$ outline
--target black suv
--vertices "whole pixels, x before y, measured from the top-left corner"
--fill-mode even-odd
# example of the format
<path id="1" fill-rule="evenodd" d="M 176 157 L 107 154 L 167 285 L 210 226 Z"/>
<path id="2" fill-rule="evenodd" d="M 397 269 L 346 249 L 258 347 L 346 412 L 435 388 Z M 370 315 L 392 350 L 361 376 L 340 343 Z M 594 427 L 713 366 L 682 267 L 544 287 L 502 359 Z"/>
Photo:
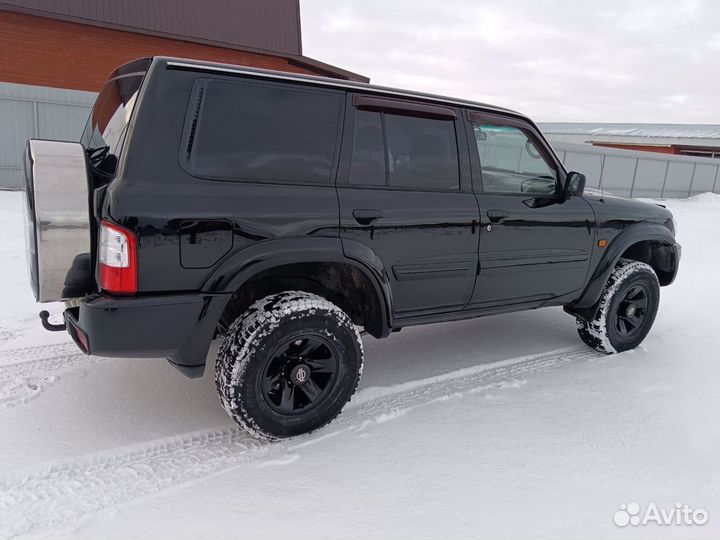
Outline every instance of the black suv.
<path id="1" fill-rule="evenodd" d="M 363 352 L 360 329 L 379 339 L 406 326 L 558 305 L 577 318 L 580 338 L 606 354 L 636 347 L 649 332 L 658 308 L 659 288 L 675 279 L 680 256 L 671 213 L 661 206 L 584 192 L 585 176 L 566 170 L 532 121 L 516 112 L 483 104 L 339 80 L 156 56 L 118 67 L 101 91 L 80 143 L 29 140 L 26 159 L 28 248 L 32 286 L 38 302 L 66 300 L 64 325 L 52 324 L 41 314 L 46 328 L 67 330 L 80 348 L 91 355 L 124 357 L 165 357 L 187 375 L 202 375 L 211 339 L 223 336 L 216 365 L 216 383 L 223 406 L 238 424 L 260 439 L 287 437 L 317 429 L 334 419 L 354 392 L 362 370 Z"/>

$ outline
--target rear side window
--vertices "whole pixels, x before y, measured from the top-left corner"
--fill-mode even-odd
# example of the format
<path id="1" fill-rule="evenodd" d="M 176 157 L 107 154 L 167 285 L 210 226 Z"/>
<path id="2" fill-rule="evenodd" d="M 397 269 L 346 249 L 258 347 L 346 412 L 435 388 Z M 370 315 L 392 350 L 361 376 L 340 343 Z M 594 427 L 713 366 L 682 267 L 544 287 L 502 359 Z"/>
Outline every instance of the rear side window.
<path id="1" fill-rule="evenodd" d="M 379 186 L 386 186 L 386 152 L 383 137 L 381 118 L 380 113 L 376 112 L 358 110 L 356 113 L 353 149 L 350 176 L 350 183 Z"/>
<path id="2" fill-rule="evenodd" d="M 381 186 L 436 190 L 459 190 L 459 168 L 456 133 L 453 120 L 402 115 L 376 111 L 357 110 L 356 115 L 352 158 L 349 184 L 372 186 Z"/>
<path id="3" fill-rule="evenodd" d="M 389 160 L 389 186 L 437 189 L 459 189 L 459 169 L 456 136 L 453 121 L 388 114 L 384 114 Z"/>
<path id="4" fill-rule="evenodd" d="M 335 93 L 309 90 L 293 86 L 211 81 L 197 88 L 191 101 L 184 143 L 181 154 L 195 176 L 219 179 L 279 181 L 303 183 L 329 183 L 336 149 L 343 97 Z"/>

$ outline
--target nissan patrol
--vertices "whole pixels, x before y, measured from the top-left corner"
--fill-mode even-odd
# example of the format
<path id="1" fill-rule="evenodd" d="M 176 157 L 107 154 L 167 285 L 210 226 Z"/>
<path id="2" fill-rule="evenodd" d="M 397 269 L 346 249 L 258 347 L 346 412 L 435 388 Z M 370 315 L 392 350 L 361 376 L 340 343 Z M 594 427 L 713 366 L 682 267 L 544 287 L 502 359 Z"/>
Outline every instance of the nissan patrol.
<path id="1" fill-rule="evenodd" d="M 519 113 L 490 105 L 353 82 L 188 60 L 159 57 L 134 61 L 115 70 L 100 92 L 80 143 L 29 140 L 26 155 L 27 242 L 32 288 L 38 302 L 66 301 L 63 324 L 50 324 L 45 311 L 40 318 L 47 328 L 65 330 L 86 354 L 116 357 L 165 357 L 186 375 L 202 375 L 211 340 L 222 337 L 214 373 L 222 405 L 236 422 L 259 439 L 292 437 L 321 427 L 338 415 L 356 389 L 364 362 L 360 330 L 382 339 L 402 327 L 559 305 L 577 319 L 579 338 L 606 354 L 634 348 L 648 335 L 658 309 L 659 289 L 675 280 L 680 256 L 671 213 L 661 206 L 584 191 L 585 176 L 566 170 L 534 123 Z"/>

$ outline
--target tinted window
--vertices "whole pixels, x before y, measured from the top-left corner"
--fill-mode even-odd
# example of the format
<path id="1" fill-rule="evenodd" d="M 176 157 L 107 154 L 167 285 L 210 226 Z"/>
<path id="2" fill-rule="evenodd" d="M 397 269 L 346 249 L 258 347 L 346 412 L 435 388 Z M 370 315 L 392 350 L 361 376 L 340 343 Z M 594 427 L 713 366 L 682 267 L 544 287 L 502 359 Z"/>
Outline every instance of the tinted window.
<path id="1" fill-rule="evenodd" d="M 459 170 L 454 121 L 385 114 L 389 162 L 389 185 L 394 186 L 426 188 L 459 189 Z"/>
<path id="2" fill-rule="evenodd" d="M 459 189 L 459 169 L 455 126 L 452 120 L 435 119 L 358 110 L 356 116 L 350 184 L 381 185 L 422 189 Z"/>
<path id="3" fill-rule="evenodd" d="M 200 176 L 220 178 L 269 180 L 303 182 L 329 182 L 336 143 L 341 105 L 341 96 L 327 92 L 309 91 L 295 87 L 212 82 L 207 86 L 190 160 L 194 171 Z"/>
<path id="4" fill-rule="evenodd" d="M 358 110 L 356 114 L 352 158 L 350 176 L 350 183 L 354 184 L 375 185 L 386 185 L 386 168 L 381 119 L 380 113 Z"/>
<path id="5" fill-rule="evenodd" d="M 507 126 L 473 125 L 482 171 L 483 190 L 487 192 L 523 193 L 553 193 L 556 188 L 557 172 L 545 160 L 530 137 L 519 128 Z"/>
<path id="6" fill-rule="evenodd" d="M 108 153 L 119 156 L 122 145 L 144 75 L 132 75 L 112 79 L 105 83 L 97 98 L 88 121 L 84 129 L 80 142 L 88 149 L 95 149 L 108 147 Z"/>

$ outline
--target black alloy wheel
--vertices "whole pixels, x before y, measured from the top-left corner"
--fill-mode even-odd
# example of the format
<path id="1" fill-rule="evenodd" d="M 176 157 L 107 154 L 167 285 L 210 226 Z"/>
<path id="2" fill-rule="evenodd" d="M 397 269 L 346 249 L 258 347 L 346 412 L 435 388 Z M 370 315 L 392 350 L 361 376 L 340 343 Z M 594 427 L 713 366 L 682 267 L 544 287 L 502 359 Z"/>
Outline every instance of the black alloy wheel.
<path id="1" fill-rule="evenodd" d="M 278 347 L 267 361 L 261 383 L 261 392 L 267 403 L 272 409 L 281 414 L 290 415 L 305 413 L 320 403 L 327 397 L 336 377 L 338 367 L 337 354 L 332 345 L 320 335 L 306 335 L 293 337 Z"/>
<path id="2" fill-rule="evenodd" d="M 636 284 L 629 288 L 619 303 L 616 316 L 616 329 L 619 335 L 624 338 L 628 338 L 639 331 L 643 327 L 643 323 L 647 314 L 648 306 L 648 292 L 646 287 L 642 284 Z"/>

